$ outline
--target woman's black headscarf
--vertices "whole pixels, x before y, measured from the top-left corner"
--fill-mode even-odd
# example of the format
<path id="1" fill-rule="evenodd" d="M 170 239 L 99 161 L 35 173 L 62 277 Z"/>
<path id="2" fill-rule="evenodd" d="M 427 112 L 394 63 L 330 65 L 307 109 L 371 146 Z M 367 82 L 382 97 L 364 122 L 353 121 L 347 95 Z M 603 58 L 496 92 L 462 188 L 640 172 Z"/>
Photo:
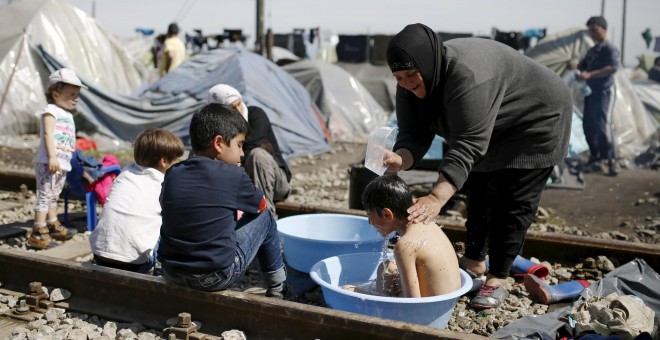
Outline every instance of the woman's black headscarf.
<path id="1" fill-rule="evenodd" d="M 425 25 L 417 23 L 406 26 L 403 30 L 394 36 L 389 42 L 386 54 L 388 64 L 392 72 L 409 69 L 417 69 L 421 72 L 426 90 L 427 96 L 432 93 L 440 86 L 441 78 L 442 58 L 443 44 L 441 38 L 431 29 Z"/>

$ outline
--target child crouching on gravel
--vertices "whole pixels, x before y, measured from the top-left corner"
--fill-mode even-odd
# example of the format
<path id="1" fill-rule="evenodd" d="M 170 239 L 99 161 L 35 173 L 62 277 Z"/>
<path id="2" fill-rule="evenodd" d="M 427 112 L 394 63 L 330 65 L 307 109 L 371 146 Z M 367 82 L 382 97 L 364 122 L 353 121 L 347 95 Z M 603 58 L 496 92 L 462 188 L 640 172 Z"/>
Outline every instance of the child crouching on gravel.
<path id="1" fill-rule="evenodd" d="M 395 262 L 386 260 L 379 268 L 376 292 L 366 292 L 352 285 L 347 285 L 342 288 L 363 293 L 407 297 L 429 297 L 453 292 L 460 288 L 461 284 L 460 274 L 457 257 L 451 243 L 439 226 L 434 223 L 414 223 L 407 220 L 408 215 L 407 210 L 413 203 L 412 194 L 407 184 L 399 177 L 395 175 L 384 175 L 375 179 L 368 184 L 363 193 L 362 202 L 371 223 L 384 238 L 396 230 L 400 237 L 396 243 L 393 251 Z M 400 281 L 400 295 L 397 291 L 397 281 Z"/>
<path id="2" fill-rule="evenodd" d="M 75 147 L 76 137 L 74 120 L 70 111 L 74 109 L 78 102 L 81 88 L 87 89 L 76 75 L 74 71 L 68 68 L 63 68 L 50 74 L 45 95 L 48 103 L 41 113 L 40 126 L 40 144 L 35 157 L 35 164 L 37 195 L 37 200 L 35 208 L 35 221 L 32 233 L 28 240 L 28 246 L 35 249 L 45 249 L 57 246 L 53 239 L 62 240 L 70 239 L 78 232 L 74 229 L 69 229 L 61 225 L 57 218 L 57 200 L 64 187 L 67 174 L 71 169 L 71 160 Z"/>

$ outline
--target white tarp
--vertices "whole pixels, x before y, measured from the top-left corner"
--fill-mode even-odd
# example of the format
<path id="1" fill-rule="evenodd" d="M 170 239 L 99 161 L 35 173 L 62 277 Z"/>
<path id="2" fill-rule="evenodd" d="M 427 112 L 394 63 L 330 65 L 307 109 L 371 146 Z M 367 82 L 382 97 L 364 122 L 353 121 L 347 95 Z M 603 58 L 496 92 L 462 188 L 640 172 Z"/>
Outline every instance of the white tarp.
<path id="1" fill-rule="evenodd" d="M 129 94 L 142 84 L 142 76 L 132 59 L 128 56 L 119 42 L 109 34 L 93 19 L 80 10 L 65 2 L 54 0 L 22 0 L 0 7 L 0 21 L 2 25 L 0 32 L 0 90 L 2 99 L 0 103 L 0 134 L 6 137 L 38 132 L 38 112 L 45 106 L 44 85 L 50 73 L 33 47 L 38 45 L 66 66 L 73 68 L 84 83 L 94 83 L 101 89 L 119 94 Z"/>
<path id="2" fill-rule="evenodd" d="M 316 104 L 324 115 L 334 140 L 366 142 L 370 131 L 386 122 L 388 115 L 376 101 L 365 87 L 355 78 L 339 66 L 320 61 L 304 60 L 283 66 L 282 68 L 303 84 Z"/>

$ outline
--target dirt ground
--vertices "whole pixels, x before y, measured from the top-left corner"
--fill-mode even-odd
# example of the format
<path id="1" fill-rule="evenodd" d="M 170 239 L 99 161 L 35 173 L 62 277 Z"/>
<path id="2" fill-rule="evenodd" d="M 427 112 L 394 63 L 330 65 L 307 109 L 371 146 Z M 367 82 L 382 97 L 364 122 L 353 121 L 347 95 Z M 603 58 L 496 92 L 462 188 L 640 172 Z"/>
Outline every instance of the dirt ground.
<path id="1" fill-rule="evenodd" d="M 584 174 L 585 183 L 584 190 L 549 188 L 544 191 L 541 202 L 541 207 L 547 210 L 551 216 L 549 222 L 562 226 L 574 226 L 593 233 L 618 230 L 622 232 L 631 231 L 636 225 L 648 225 L 651 219 L 657 219 L 660 214 L 660 206 L 657 202 L 660 198 L 660 171 L 644 169 L 621 169 L 617 177 L 611 177 L 604 174 Z M 350 164 L 360 162 L 364 156 L 365 147 L 361 145 L 349 145 L 342 148 L 332 148 L 338 152 L 328 154 L 319 158 L 312 164 L 293 165 L 292 169 L 294 173 L 298 171 L 310 171 L 310 167 L 324 168 L 336 163 L 341 168 L 350 169 Z M 430 171 L 419 174 L 423 177 L 435 179 L 434 173 Z"/>
<path id="2" fill-rule="evenodd" d="M 585 174 L 585 190 L 555 189 L 546 189 L 542 195 L 541 206 L 549 210 L 552 216 L 562 220 L 566 225 L 583 227 L 592 232 L 610 231 L 616 229 L 631 229 L 638 224 L 648 224 L 650 219 L 660 217 L 660 206 L 657 201 L 660 197 L 660 172 L 646 169 L 622 169 L 616 177 L 612 177 L 601 174 Z"/>

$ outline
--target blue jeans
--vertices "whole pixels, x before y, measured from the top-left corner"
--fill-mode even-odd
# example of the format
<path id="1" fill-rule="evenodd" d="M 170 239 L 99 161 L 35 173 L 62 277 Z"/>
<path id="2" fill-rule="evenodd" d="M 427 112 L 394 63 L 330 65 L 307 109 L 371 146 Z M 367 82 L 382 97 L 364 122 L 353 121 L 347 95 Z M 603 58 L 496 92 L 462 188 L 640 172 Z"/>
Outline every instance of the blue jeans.
<path id="1" fill-rule="evenodd" d="M 271 287 L 284 282 L 287 277 L 282 258 L 280 243 L 275 220 L 270 212 L 266 210 L 262 213 L 257 215 L 244 215 L 236 227 L 236 249 L 234 255 L 234 262 L 228 267 L 208 274 L 194 275 L 179 273 L 174 270 L 163 267 L 163 276 L 167 282 L 177 285 L 205 291 L 214 291 L 226 289 L 240 279 L 254 258 L 257 257 L 266 287 Z"/>
<path id="2" fill-rule="evenodd" d="M 592 94 L 585 98 L 583 118 L 583 128 L 586 141 L 589 147 L 590 153 L 589 162 L 604 160 L 612 160 L 616 158 L 615 145 L 613 141 L 613 134 L 610 113 L 610 103 L 612 96 L 612 89 L 608 88 L 602 89 L 594 88 Z"/>

